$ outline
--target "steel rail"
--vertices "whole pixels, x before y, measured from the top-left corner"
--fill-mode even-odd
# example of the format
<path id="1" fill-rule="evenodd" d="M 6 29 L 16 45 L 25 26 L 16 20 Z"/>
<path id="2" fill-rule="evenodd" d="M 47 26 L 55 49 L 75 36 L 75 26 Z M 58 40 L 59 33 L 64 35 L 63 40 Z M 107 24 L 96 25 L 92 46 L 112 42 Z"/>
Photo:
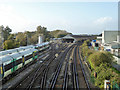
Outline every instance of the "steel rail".
<path id="1" fill-rule="evenodd" d="M 78 53 L 80 64 L 84 78 L 87 86 L 88 90 L 90 90 L 90 86 L 88 81 L 83 67 L 82 62 L 80 58 L 79 47 L 78 48 Z"/>
<path id="2" fill-rule="evenodd" d="M 39 88 L 44 89 L 46 82 L 47 75 L 48 67 L 53 60 L 54 60 L 55 56 L 53 58 L 52 54 L 48 61 L 51 60 L 45 67 L 43 71 L 44 71 L 42 76 L 42 80 L 40 85 L 41 87 Z M 42 72 L 36 76 L 35 77 L 31 83 L 28 87 L 29 90 L 31 89 L 33 85 L 35 80 L 42 74 Z M 55 51 L 55 50 L 54 49 L 54 51 Z M 36 71 L 36 73 L 37 73 L 37 72 Z"/>
<path id="3" fill-rule="evenodd" d="M 68 74 L 67 75 L 68 71 L 68 65 L 71 53 L 71 51 L 72 51 L 74 47 L 72 47 L 68 53 L 67 58 L 67 60 L 65 68 L 64 78 L 63 87 L 62 86 L 63 90 L 66 89 L 67 89 Z"/>
<path id="4" fill-rule="evenodd" d="M 54 60 L 55 56 L 54 57 L 51 55 L 50 58 L 48 59 L 48 62 L 50 60 L 50 62 L 44 67 L 44 70 L 43 69 L 44 73 L 42 71 L 40 73 L 39 72 L 36 72 L 36 74 L 33 79 L 32 82 L 28 85 L 27 89 L 29 89 L 30 90 L 32 87 L 36 79 L 43 73 L 42 82 L 41 82 L 41 87 L 43 89 L 44 86 L 46 81 L 46 74 L 48 74 L 46 72 L 48 70 L 48 67 L 52 61 Z M 37 73 L 39 73 L 39 74 L 37 75 Z M 45 79 L 44 79 L 44 76 L 45 76 Z M 54 50 L 55 51 L 55 50 Z M 56 52 L 55 53 L 56 53 Z M 39 70 L 38 70 L 39 71 Z"/>
<path id="5" fill-rule="evenodd" d="M 70 47 L 66 49 L 59 64 L 53 77 L 51 82 L 50 89 L 53 89 L 54 88 L 59 74 L 62 66 L 62 64 L 66 55 L 69 50 L 70 50 L 71 46 Z"/>
<path id="6" fill-rule="evenodd" d="M 74 50 L 73 59 L 73 79 L 74 77 L 73 84 L 74 88 L 79 90 L 79 83 L 77 70 L 76 66 L 77 54 L 77 45 Z"/>
<path id="7" fill-rule="evenodd" d="M 37 74 L 37 73 L 40 69 L 44 64 L 44 62 L 46 62 L 47 59 L 48 62 L 48 59 L 53 55 L 49 55 L 46 59 L 40 67 L 33 71 L 36 72 L 34 75 L 35 77 Z M 30 73 L 27 77 L 16 86 L 15 85 L 15 89 L 19 87 L 20 85 L 21 87 L 21 83 L 25 82 L 25 81 L 30 78 L 28 77 L 34 73 Z M 35 78 L 34 76 L 32 80 Z M 51 54 L 52 54 L 52 53 L 51 52 Z M 31 81 L 31 83 L 32 83 L 32 82 Z"/>

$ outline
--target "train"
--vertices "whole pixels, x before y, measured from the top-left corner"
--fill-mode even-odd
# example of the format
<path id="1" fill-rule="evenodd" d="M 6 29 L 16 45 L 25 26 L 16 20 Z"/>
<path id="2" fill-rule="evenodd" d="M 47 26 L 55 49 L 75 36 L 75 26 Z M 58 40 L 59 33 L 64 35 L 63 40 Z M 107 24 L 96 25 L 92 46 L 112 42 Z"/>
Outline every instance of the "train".
<path id="1" fill-rule="evenodd" d="M 45 50 L 49 48 L 50 48 L 50 44 L 49 42 L 45 42 L 45 43 L 33 45 L 27 46 L 22 47 L 9 50 L 3 51 L 0 52 L 0 81 L 7 77 L 18 70 L 18 69 L 23 68 L 24 68 L 24 66 L 31 62 L 33 62 L 37 60 L 38 56 L 40 53 L 40 52 Z"/>

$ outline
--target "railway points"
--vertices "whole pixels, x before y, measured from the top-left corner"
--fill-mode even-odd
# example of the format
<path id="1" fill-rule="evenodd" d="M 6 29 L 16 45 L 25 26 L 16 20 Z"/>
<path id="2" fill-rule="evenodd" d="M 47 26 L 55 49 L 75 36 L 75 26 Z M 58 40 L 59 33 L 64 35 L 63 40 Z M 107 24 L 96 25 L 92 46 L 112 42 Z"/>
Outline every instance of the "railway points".
<path id="1" fill-rule="evenodd" d="M 59 88 L 64 89 L 71 89 L 77 88 L 75 89 L 85 88 L 89 90 L 90 90 L 90 86 L 86 76 L 85 73 L 84 69 L 82 65 L 82 63 L 80 59 L 79 52 L 79 45 L 76 43 L 72 44 L 71 42 L 70 44 L 64 43 L 63 44 L 56 42 L 58 43 L 53 42 L 55 43 L 51 43 L 48 49 L 44 50 L 45 51 L 39 51 L 38 56 L 38 57 L 34 63 L 26 67 L 26 69 L 25 69 L 20 72 L 15 76 L 11 79 L 9 80 L 4 84 L 3 85 L 3 89 L 14 89 L 14 90 L 22 88 L 23 89 L 28 89 L 30 90 L 34 88 L 39 89 L 46 89 L 44 88 L 57 89 Z M 36 48 L 38 49 L 38 47 Z M 40 47 L 39 49 L 40 50 Z"/>

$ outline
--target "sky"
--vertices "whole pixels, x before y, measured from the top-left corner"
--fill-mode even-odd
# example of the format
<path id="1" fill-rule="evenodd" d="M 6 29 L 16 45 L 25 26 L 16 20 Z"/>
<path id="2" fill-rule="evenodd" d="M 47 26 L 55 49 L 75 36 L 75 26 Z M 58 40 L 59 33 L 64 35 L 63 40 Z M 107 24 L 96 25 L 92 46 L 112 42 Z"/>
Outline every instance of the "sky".
<path id="1" fill-rule="evenodd" d="M 63 30 L 65 30 L 74 34 L 99 34 L 104 30 L 118 30 L 118 2 L 107 1 L 105 2 L 98 2 L 94 0 L 93 1 L 95 2 L 89 2 L 86 0 L 86 2 L 80 1 L 69 1 L 63 2 L 65 1 L 59 2 L 55 2 L 54 0 L 49 2 L 46 1 L 46 2 L 35 0 L 15 0 L 17 1 L 11 0 L 0 0 L 0 25 L 9 26 L 12 30 L 13 33 L 19 32 L 30 31 L 35 31 L 37 26 L 41 25 L 42 26 L 47 27 L 47 30 L 50 31 L 58 29 Z"/>

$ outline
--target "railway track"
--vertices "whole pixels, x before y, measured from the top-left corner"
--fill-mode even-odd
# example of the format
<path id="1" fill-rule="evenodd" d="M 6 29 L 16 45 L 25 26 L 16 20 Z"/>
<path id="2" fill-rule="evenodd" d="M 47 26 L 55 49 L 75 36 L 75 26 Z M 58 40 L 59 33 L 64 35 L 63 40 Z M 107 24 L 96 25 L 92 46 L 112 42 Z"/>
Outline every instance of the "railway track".
<path id="1" fill-rule="evenodd" d="M 50 59 L 49 57 L 49 61 L 51 62 L 48 62 L 43 70 L 42 69 L 43 73 L 42 71 L 39 75 L 35 76 L 35 77 L 32 82 L 31 82 L 27 88 L 27 89 L 31 90 L 30 89 L 34 88 L 38 88 L 42 89 L 46 88 L 47 75 L 49 68 L 50 64 L 54 61 L 55 57 L 54 56 L 54 59 L 52 55 Z M 63 49 L 61 48 L 65 49 L 67 46 L 66 45 L 63 47 L 60 48 Z M 56 49 L 54 49 L 57 53 L 60 49 L 55 50 Z M 59 51 L 59 53 L 60 53 L 60 52 Z M 52 58 L 52 59 L 51 60 L 51 58 Z"/>
<path id="2" fill-rule="evenodd" d="M 55 58 L 55 55 L 54 57 L 52 56 L 51 56 L 48 61 L 50 61 L 43 66 L 45 67 L 40 67 L 36 72 L 34 76 L 32 81 L 31 82 L 27 87 L 28 90 L 32 89 L 33 88 L 43 88 L 44 83 L 45 85 L 46 78 L 46 74 L 48 70 L 48 67 Z M 42 84 L 40 84 L 41 81 Z M 40 71 L 40 69 L 41 69 L 41 70 Z M 42 77 L 42 78 L 41 79 L 41 77 Z"/>
<path id="3" fill-rule="evenodd" d="M 77 55 L 76 57 L 77 54 L 76 49 L 77 51 L 77 46 L 75 46 L 74 50 L 73 59 L 72 70 L 73 74 L 72 72 L 73 84 L 73 88 L 75 88 L 79 89 L 80 88 L 79 85 L 78 75 L 77 68 Z"/>
<path id="4" fill-rule="evenodd" d="M 69 82 L 71 81 L 69 80 L 71 75 L 70 69 L 71 65 L 72 64 L 68 62 L 72 62 L 70 60 L 72 59 L 70 57 L 72 53 L 74 47 L 72 47 L 68 53 L 67 58 L 66 56 L 67 62 L 65 68 L 64 74 L 64 78 L 62 88 L 65 89 L 69 87 L 70 89 L 71 87 L 71 86 Z"/>
<path id="5" fill-rule="evenodd" d="M 48 77 L 47 76 L 50 66 L 51 61 L 49 64 L 47 64 L 45 69 L 41 77 L 42 77 L 40 82 L 40 86 L 42 90 L 43 89 L 46 88 L 46 84 Z M 66 50 L 64 49 L 68 47 L 67 46 L 66 44 L 63 48 L 62 46 L 62 50 Z M 58 59 L 60 57 L 55 58 Z M 60 52 L 59 53 L 60 55 Z"/>
<path id="6" fill-rule="evenodd" d="M 82 62 L 80 56 L 79 49 L 79 45 L 76 45 L 74 49 L 73 60 L 72 70 L 73 74 L 72 72 L 73 84 L 73 88 L 76 88 L 78 90 L 81 88 L 84 88 L 82 89 L 87 88 L 85 89 L 90 90 L 90 86 L 86 76 L 85 71 L 83 67 Z"/>
<path id="7" fill-rule="evenodd" d="M 83 69 L 82 63 L 80 59 L 79 52 L 79 47 L 76 45 L 74 45 L 74 46 L 67 49 L 64 54 L 63 58 L 61 58 L 61 62 L 59 64 L 53 77 L 50 84 L 50 89 L 61 88 L 65 90 L 66 89 L 71 89 L 71 88 L 79 90 L 81 88 L 87 88 L 85 89 L 90 90 L 90 88 L 89 83 L 85 74 L 84 67 Z M 70 58 L 72 51 L 73 49 L 73 54 L 72 59 Z M 64 71 L 63 69 L 64 67 Z"/>
<path id="8" fill-rule="evenodd" d="M 70 50 L 72 47 L 71 45 L 70 47 L 65 50 L 67 51 L 65 51 L 63 56 L 62 56 L 61 60 L 58 65 L 58 67 L 57 67 L 55 72 L 52 78 L 50 85 L 50 89 L 54 89 L 56 86 L 58 77 L 60 73 L 62 66 L 63 63 L 67 54 Z"/>
<path id="9" fill-rule="evenodd" d="M 49 59 L 52 55 L 49 55 L 46 60 L 42 63 L 41 63 L 39 67 L 38 65 L 38 67 L 33 70 L 35 71 L 33 71 L 23 80 L 16 86 L 14 90 L 16 90 L 18 88 L 26 88 L 26 89 L 31 87 L 28 86 L 33 85 L 31 84 L 35 81 L 33 80 L 36 80 L 36 76 L 37 78 L 39 74 L 42 73 L 43 69 L 44 71 L 45 65 Z M 40 71 L 40 72 L 39 73 L 39 71 Z M 31 79 L 31 77 L 32 77 L 32 78 Z"/>
<path id="10" fill-rule="evenodd" d="M 84 88 L 88 88 L 86 89 L 90 90 L 90 86 L 88 81 L 87 78 L 86 73 L 85 75 L 85 70 L 84 70 L 82 62 L 80 56 L 79 47 L 77 45 L 77 53 L 78 59 L 80 63 L 81 71 L 82 69 L 82 73 L 81 77 L 82 75 L 86 84 L 86 87 Z"/>
<path id="11" fill-rule="evenodd" d="M 35 68 L 33 72 L 32 72 L 23 80 L 17 85 L 15 86 L 14 90 L 18 89 L 19 88 L 23 88 L 28 90 L 29 88 L 29 90 L 36 87 L 37 84 L 38 84 L 39 87 L 37 87 L 38 89 L 40 87 L 41 88 L 42 86 L 46 86 L 44 84 L 42 85 L 41 83 L 41 86 L 40 85 L 40 82 L 42 82 L 44 78 L 41 79 L 41 77 L 43 77 L 42 75 L 46 75 L 43 73 L 46 73 L 48 71 L 48 67 L 52 61 L 53 61 L 55 57 L 55 53 L 57 53 L 53 47 L 53 50 L 49 56 L 43 63 L 44 64 L 41 64 L 36 70 Z M 66 47 L 65 45 L 64 49 Z M 45 79 L 44 81 L 46 81 Z M 44 76 L 45 77 L 47 76 Z"/>
<path id="12" fill-rule="evenodd" d="M 34 88 L 40 89 L 44 90 L 42 89 L 48 88 L 52 89 L 52 90 L 56 88 L 69 89 L 73 88 L 74 89 L 87 88 L 85 89 L 90 90 L 90 86 L 88 81 L 83 67 L 82 62 L 80 58 L 79 47 L 77 44 L 72 45 L 68 47 L 67 45 L 64 45 L 64 47 L 60 46 L 59 49 L 55 49 L 55 44 L 54 44 L 51 50 L 50 54 L 43 63 L 41 63 L 38 67 L 34 69 L 34 71 L 30 73 L 27 77 L 18 84 L 15 86 L 14 90 L 19 89 L 17 88 L 22 88 L 28 90 L 30 90 Z M 56 60 L 57 61 L 55 69 L 53 74 L 51 76 L 53 77 L 47 77 L 51 74 L 49 72 L 52 67 L 52 65 L 54 60 Z M 59 52 L 60 55 L 57 57 L 54 55 Z M 65 51 L 60 54 L 59 50 L 60 51 Z M 50 82 L 48 85 L 48 78 Z"/>

